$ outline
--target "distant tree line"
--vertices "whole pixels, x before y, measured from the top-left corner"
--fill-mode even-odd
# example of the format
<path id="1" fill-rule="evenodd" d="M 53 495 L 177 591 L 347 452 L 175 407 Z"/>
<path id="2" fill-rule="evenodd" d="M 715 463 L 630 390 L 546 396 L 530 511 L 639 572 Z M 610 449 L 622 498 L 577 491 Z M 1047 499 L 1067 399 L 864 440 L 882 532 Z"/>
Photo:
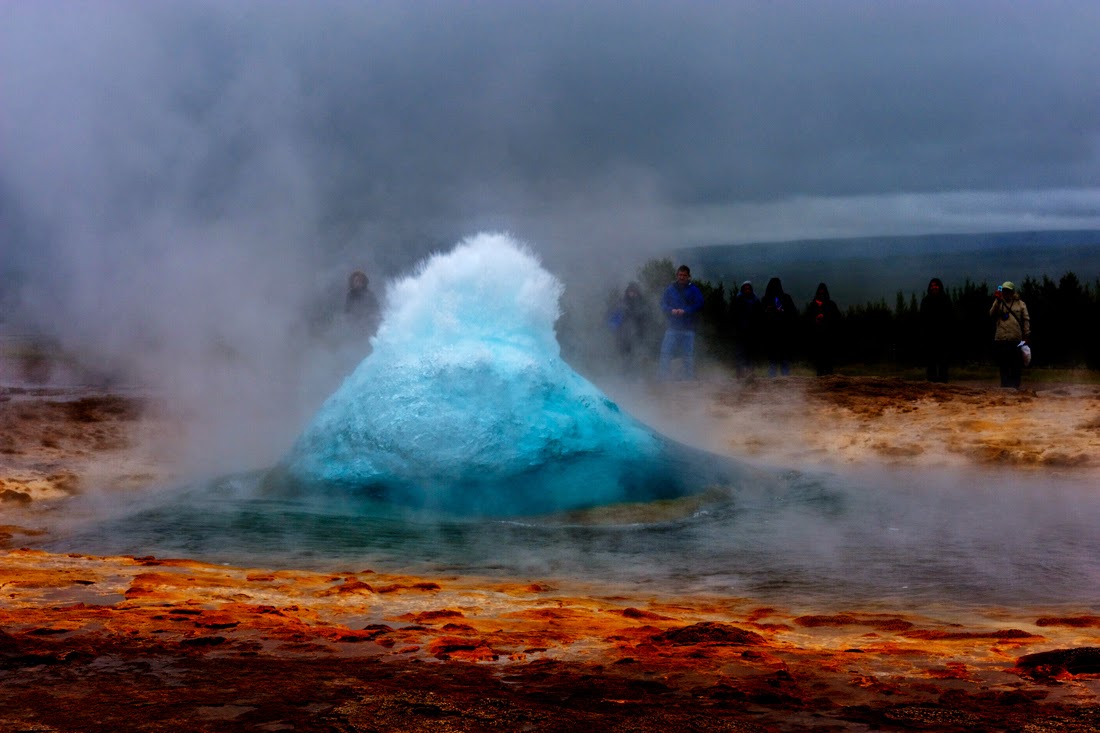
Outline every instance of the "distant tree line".
<path id="1" fill-rule="evenodd" d="M 1100 369 L 1100 339 L 1096 336 L 1100 317 L 1100 279 L 1084 283 L 1071 271 L 1055 281 L 1044 274 L 1041 279 L 1028 275 L 1018 285 L 1018 292 L 1030 312 L 1033 366 L 1043 367 Z M 888 365 L 896 367 L 916 367 L 924 364 L 920 304 L 925 294 L 897 292 L 893 307 L 885 299 L 847 307 L 837 334 L 837 365 Z M 956 366 L 992 364 L 990 352 L 993 326 L 988 314 L 997 284 L 977 283 L 967 279 L 960 284 L 945 283 L 955 315 L 954 333 L 950 334 Z M 732 362 L 734 334 L 730 320 L 730 299 L 737 290 L 727 294 L 724 284 L 693 279 L 705 295 L 705 305 L 700 322 L 698 348 L 716 360 Z M 662 292 L 674 278 L 675 267 L 671 258 L 649 260 L 638 269 L 635 280 L 655 308 L 654 324 L 662 324 L 656 305 Z M 622 296 L 622 289 L 607 294 L 609 309 Z M 807 304 L 796 299 L 796 303 L 803 312 Z M 834 291 L 833 298 L 844 296 Z"/>

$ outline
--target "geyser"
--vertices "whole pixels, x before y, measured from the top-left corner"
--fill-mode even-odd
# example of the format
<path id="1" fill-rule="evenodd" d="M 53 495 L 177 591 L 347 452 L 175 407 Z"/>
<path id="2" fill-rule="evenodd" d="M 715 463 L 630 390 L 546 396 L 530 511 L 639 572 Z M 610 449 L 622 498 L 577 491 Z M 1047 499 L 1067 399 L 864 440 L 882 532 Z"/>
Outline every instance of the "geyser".
<path id="1" fill-rule="evenodd" d="M 392 504 L 463 514 L 498 516 L 544 513 L 626 501 L 641 501 L 685 495 L 728 480 L 733 467 L 728 461 L 667 441 L 618 409 L 617 405 L 563 361 L 554 331 L 563 285 L 527 249 L 504 234 L 481 234 L 463 241 L 453 251 L 428 258 L 415 273 L 389 288 L 384 317 L 369 354 L 320 409 L 266 484 L 273 489 L 301 495 L 362 497 Z"/>

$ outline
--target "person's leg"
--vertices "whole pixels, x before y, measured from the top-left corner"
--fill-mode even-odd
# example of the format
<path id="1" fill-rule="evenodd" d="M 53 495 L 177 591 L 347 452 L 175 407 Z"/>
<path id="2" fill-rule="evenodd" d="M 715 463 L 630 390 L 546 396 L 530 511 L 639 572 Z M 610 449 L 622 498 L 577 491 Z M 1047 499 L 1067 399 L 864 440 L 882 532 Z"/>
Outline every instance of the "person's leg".
<path id="1" fill-rule="evenodd" d="M 694 345 L 695 333 L 692 331 L 683 331 L 681 337 L 681 346 L 683 358 L 682 373 L 685 380 L 695 380 L 694 361 Z"/>
<path id="2" fill-rule="evenodd" d="M 1017 346 L 1011 344 L 1011 353 L 1006 354 L 1006 363 L 1008 364 L 1009 386 L 1016 389 L 1020 389 L 1022 384 L 1022 376 L 1023 370 L 1022 361 L 1022 357 Z"/>
<path id="3" fill-rule="evenodd" d="M 995 341 L 994 346 L 995 361 L 997 362 L 1000 379 L 1000 386 L 1004 388 L 1012 387 L 1010 370 L 1011 366 L 1009 360 L 1014 354 L 1010 351 L 1006 351 L 1006 346 L 1014 348 L 1010 343 L 1003 341 Z"/>
<path id="4" fill-rule="evenodd" d="M 674 350 L 676 346 L 675 337 L 675 332 L 671 329 L 666 329 L 662 341 L 660 351 L 658 373 L 658 379 L 663 381 L 669 379 L 670 365 Z"/>
<path id="5" fill-rule="evenodd" d="M 933 349 L 931 357 L 935 370 L 935 381 L 941 383 L 946 383 L 948 380 L 948 369 L 950 358 L 950 351 L 948 347 L 945 343 L 936 343 Z"/>

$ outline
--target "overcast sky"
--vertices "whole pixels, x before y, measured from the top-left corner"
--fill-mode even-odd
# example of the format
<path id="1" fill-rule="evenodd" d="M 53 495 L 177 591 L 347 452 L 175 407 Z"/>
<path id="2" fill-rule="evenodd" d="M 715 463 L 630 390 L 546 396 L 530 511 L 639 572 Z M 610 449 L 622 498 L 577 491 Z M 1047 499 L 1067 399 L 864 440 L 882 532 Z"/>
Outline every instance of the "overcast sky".
<path id="1" fill-rule="evenodd" d="M 568 285 L 580 272 L 616 282 L 652 254 L 666 255 L 679 246 L 858 235 L 1100 227 L 1100 2 L 884 1 L 655 2 L 472 0 L 466 2 L 207 0 L 0 0 L 0 280 L 20 279 L 19 308 L 68 340 L 107 353 L 161 353 L 160 371 L 236 343 L 255 371 L 293 349 L 293 324 L 326 287 L 337 289 L 351 267 L 367 268 L 377 288 L 423 255 L 483 229 L 508 230 L 529 244 Z M 273 330 L 287 339 L 279 344 L 262 337 Z"/>
<path id="2" fill-rule="evenodd" d="M 152 211 L 222 219 L 294 210 L 303 229 L 327 240 L 430 238 L 446 243 L 482 226 L 503 227 L 550 247 L 587 236 L 639 238 L 658 246 L 859 234 L 1098 226 L 1100 222 L 1100 3 L 1092 2 L 661 2 L 208 2 L 5 2 L 0 10 L 0 181 L 5 211 L 13 207 L 31 223 L 62 218 L 115 230 Z"/>

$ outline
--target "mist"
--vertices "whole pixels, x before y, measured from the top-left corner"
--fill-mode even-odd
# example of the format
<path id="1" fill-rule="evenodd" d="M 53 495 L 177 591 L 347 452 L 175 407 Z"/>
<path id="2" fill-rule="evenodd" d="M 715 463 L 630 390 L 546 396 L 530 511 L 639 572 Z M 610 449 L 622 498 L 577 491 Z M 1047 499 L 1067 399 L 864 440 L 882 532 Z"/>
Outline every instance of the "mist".
<path id="1" fill-rule="evenodd" d="M 794 9 L 745 2 L 715 6 L 558 2 L 544 4 L 167 2 L 7 3 L 0 9 L 0 329 L 48 335 L 92 372 L 144 387 L 195 426 L 189 444 L 197 465 L 221 468 L 264 465 L 274 459 L 370 346 L 340 333 L 339 315 L 347 273 L 362 268 L 384 301 L 387 282 L 409 271 L 418 260 L 480 231 L 508 231 L 528 244 L 566 285 L 566 298 L 593 304 L 631 278 L 638 264 L 682 246 L 820 236 L 1100 225 L 1100 75 L 1092 31 L 1100 20 L 1096 4 L 1070 2 L 1036 10 L 983 2 L 891 6 L 857 1 Z"/>

